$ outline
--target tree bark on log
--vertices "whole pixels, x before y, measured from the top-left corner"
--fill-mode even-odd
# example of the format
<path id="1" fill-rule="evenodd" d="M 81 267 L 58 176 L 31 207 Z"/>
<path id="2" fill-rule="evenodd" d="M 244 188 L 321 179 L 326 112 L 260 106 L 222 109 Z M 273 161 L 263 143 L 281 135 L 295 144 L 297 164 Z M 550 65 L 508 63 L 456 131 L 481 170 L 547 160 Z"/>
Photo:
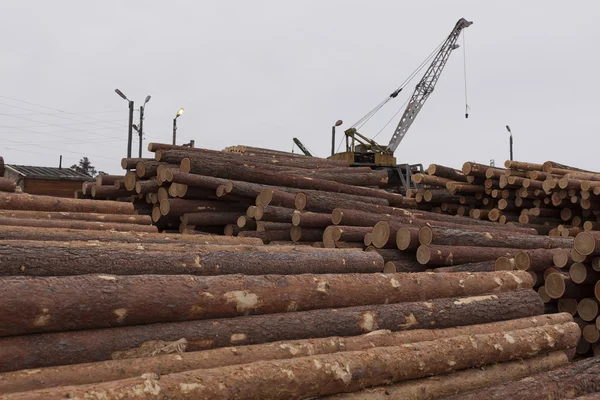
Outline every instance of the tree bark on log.
<path id="1" fill-rule="evenodd" d="M 110 185 L 108 186 L 114 185 L 115 181 L 120 180 L 121 180 L 125 177 L 122 175 L 115 175 L 103 174 L 99 174 L 96 178 L 96 185 L 99 186 L 106 185 Z"/>
<path id="2" fill-rule="evenodd" d="M 263 245 L 262 241 L 250 238 L 234 238 L 215 235 L 199 235 L 193 236 L 187 235 L 160 233 L 151 233 L 137 232 L 124 234 L 120 232 L 106 231 L 95 231 L 55 228 L 41 228 L 4 226 L 0 231 L 0 240 L 10 240 L 21 241 L 25 240 L 46 241 L 89 241 L 110 242 L 117 241 L 125 243 L 162 243 L 166 244 L 183 243 L 214 244 L 232 244 Z"/>
<path id="3" fill-rule="evenodd" d="M 256 222 L 256 230 L 259 231 L 285 230 L 289 230 L 294 226 L 290 223 L 275 222 L 267 221 L 260 221 Z M 245 217 L 240 217 L 243 218 L 247 218 Z"/>
<path id="4" fill-rule="evenodd" d="M 113 230 L 121 232 L 137 232 L 158 233 L 157 227 L 150 225 L 145 225 L 126 223 L 100 222 L 90 221 L 57 219 L 13 218 L 0 216 L 0 226 L 32 227 L 47 228 L 61 228 L 70 229 L 106 231 Z"/>
<path id="5" fill-rule="evenodd" d="M 488 232 L 479 232 L 466 229 L 459 229 L 424 226 L 419 230 L 419 243 L 422 245 L 431 245 L 429 244 L 452 246 L 468 246 L 491 247 L 498 247 L 524 249 L 553 248 L 570 248 L 573 244 L 573 238 L 552 237 L 537 235 L 523 235 L 505 232 L 496 232 L 492 230 Z"/>
<path id="6" fill-rule="evenodd" d="M 447 272 L 447 273 L 470 272 L 487 272 L 496 271 L 495 265 L 495 261 L 484 261 L 477 263 L 470 263 L 462 264 L 454 266 L 446 267 L 442 267 L 434 269 L 433 272 L 438 273 L 442 273 Z"/>
<path id="7" fill-rule="evenodd" d="M 447 400 L 500 400 L 526 398 L 530 400 L 562 399 L 566 393 L 570 398 L 598 391 L 598 382 L 600 382 L 600 358 L 588 358 L 567 365 L 561 368 L 527 377 L 518 381 L 512 381 L 452 397 Z"/>
<path id="8" fill-rule="evenodd" d="M 1 173 L 0 176 L 0 191 L 5 192 L 15 192 L 16 190 L 16 182 L 7 178 L 2 177 Z"/>
<path id="9" fill-rule="evenodd" d="M 280 190 L 276 190 L 268 188 L 264 188 L 260 193 L 256 199 L 256 204 L 258 205 L 265 206 L 269 205 L 290 208 L 294 208 L 296 195 L 295 194 Z"/>
<path id="10" fill-rule="evenodd" d="M 201 226 L 209 226 L 224 225 L 236 223 L 240 216 L 240 212 L 221 212 L 215 211 L 213 212 L 207 211 L 203 212 L 191 213 L 182 214 L 181 219 L 182 223 L 186 225 Z"/>
<path id="11" fill-rule="evenodd" d="M 210 251 L 198 250 L 186 252 L 178 252 L 112 249 L 109 253 L 102 248 L 69 248 L 49 246 L 37 247 L 15 245 L 11 246 L 0 246 L 0 275 L 9 276 L 21 275 L 36 276 L 57 276 L 80 275 L 92 273 L 102 273 L 120 275 L 162 274 L 167 275 L 187 274 L 207 276 L 212 275 L 238 274 L 253 275 L 276 274 L 325 273 L 370 273 L 383 271 L 383 260 L 378 254 L 363 252 L 317 251 L 310 253 L 302 253 L 302 258 L 292 252 L 284 254 L 277 252 L 256 252 L 251 249 L 242 252 L 229 249 Z M 266 234 L 279 231 L 256 232 Z"/>
<path id="12" fill-rule="evenodd" d="M 146 215 L 130 215 L 108 214 L 72 212 L 32 211 L 8 210 L 0 210 L 0 216 L 8 218 L 38 219 L 45 220 L 72 220 L 96 222 L 115 223 L 149 225 L 152 223 L 150 216 Z"/>
<path id="13" fill-rule="evenodd" d="M 132 169 L 136 169 L 137 163 L 147 161 L 151 161 L 154 159 L 138 158 L 122 158 L 121 163 L 121 168 L 127 170 Z"/>
<path id="14" fill-rule="evenodd" d="M 160 201 L 160 211 L 163 216 L 178 216 L 189 213 L 197 213 L 207 211 L 229 211 L 239 211 L 238 217 L 247 208 L 247 204 L 232 203 L 223 201 L 201 200 L 196 200 L 176 198 L 167 198 Z"/>
<path id="15" fill-rule="evenodd" d="M 282 222 L 291 223 L 293 215 L 295 210 L 288 208 L 272 206 L 257 206 L 255 217 L 256 221 L 265 220 L 263 221 Z"/>
<path id="16" fill-rule="evenodd" d="M 0 307 L 0 336 L 14 336 L 33 333 L 54 332 L 205 319 L 233 317 L 242 315 L 267 314 L 342 307 L 421 301 L 437 298 L 480 295 L 533 287 L 531 277 L 526 273 L 495 272 L 482 274 L 463 273 L 447 274 L 369 274 L 277 275 L 255 276 L 236 275 L 207 277 L 142 275 L 138 276 L 94 275 L 56 277 L 13 277 L 1 279 L 3 290 L 3 301 Z M 379 290 L 365 291 L 364 287 L 377 287 Z"/>
<path id="17" fill-rule="evenodd" d="M 579 327 L 574 322 L 561 325 L 537 327 L 500 333 L 477 335 L 468 335 L 406 345 L 378 348 L 354 352 L 346 352 L 283 360 L 266 361 L 238 366 L 228 366 L 206 370 L 196 370 L 158 376 L 150 374 L 139 377 L 87 386 L 60 388 L 9 396 L 12 400 L 38 398 L 42 393 L 50 399 L 70 397 L 109 396 L 120 396 L 124 399 L 140 398 L 135 388 L 151 388 L 152 394 L 143 394 L 144 398 L 156 397 L 190 399 L 206 398 L 215 399 L 259 399 L 273 398 L 300 399 L 360 390 L 364 388 L 441 374 L 501 362 L 512 361 L 574 346 L 580 334 Z"/>
<path id="18" fill-rule="evenodd" d="M 255 345 L 221 348 L 210 350 L 183 353 L 175 355 L 161 355 L 150 357 L 135 358 L 43 368 L 33 373 L 30 369 L 0 374 L 0 393 L 9 393 L 53 387 L 111 381 L 131 377 L 139 376 L 149 371 L 160 375 L 197 369 L 209 369 L 229 365 L 236 365 L 265 360 L 284 359 L 335 353 L 342 351 L 355 351 L 368 349 L 374 347 L 386 347 L 458 336 L 466 334 L 484 334 L 571 322 L 572 318 L 566 314 L 544 315 L 533 318 L 526 318 L 458 328 L 417 330 L 401 332 L 379 331 L 369 334 L 351 337 L 333 337 L 268 343 Z M 547 359 L 541 360 L 533 358 L 539 367 L 548 363 Z M 569 362 L 562 352 L 555 353 L 564 355 L 559 359 Z"/>
<path id="19" fill-rule="evenodd" d="M 410 330 L 434 327 L 439 329 L 459 326 L 480 324 L 539 315 L 543 313 L 543 304 L 536 292 L 530 289 L 521 289 L 507 292 L 471 297 L 436 299 L 425 302 L 403 303 L 305 311 L 288 313 L 248 316 L 226 319 L 193 321 L 67 332 L 37 334 L 0 338 L 0 373 L 21 369 L 99 361 L 111 359 L 114 352 L 136 348 L 150 340 L 172 341 L 184 338 L 188 341 L 187 351 L 191 351 L 235 345 L 254 344 L 285 340 L 358 335 L 380 329 Z M 543 335 L 544 342 L 549 343 Z M 575 324 L 578 333 L 580 328 Z"/>
<path id="20" fill-rule="evenodd" d="M 109 199 L 113 199 L 122 198 L 130 196 L 134 194 L 135 184 L 133 190 L 123 189 L 116 189 L 113 185 L 107 186 L 102 186 L 94 185 L 90 190 L 92 197 L 97 198 Z"/>
<path id="21" fill-rule="evenodd" d="M 290 241 L 290 229 L 284 230 L 259 231 L 244 231 L 239 233 L 237 237 L 252 238 L 257 238 L 266 243 L 274 241 Z"/>
<path id="22" fill-rule="evenodd" d="M 301 212 L 295 212 L 292 216 L 292 225 L 297 226 L 311 228 L 325 228 L 328 226 L 333 225 L 331 218 L 331 214 L 327 213 Z"/>
<path id="23" fill-rule="evenodd" d="M 427 167 L 427 172 L 429 175 L 433 175 L 444 178 L 459 182 L 466 182 L 466 176 L 460 171 L 453 168 L 448 167 L 437 164 L 430 164 L 428 168 Z"/>
<path id="24" fill-rule="evenodd" d="M 290 237 L 292 241 L 297 242 L 299 241 L 312 242 L 320 241 L 323 236 L 323 229 L 315 228 L 304 228 L 297 226 L 292 226 L 290 229 Z"/>
<path id="25" fill-rule="evenodd" d="M 323 400 L 382 400 L 397 399 L 428 400 L 442 398 L 486 387 L 527 377 L 534 374 L 549 371 L 569 363 L 569 359 L 565 351 L 556 351 L 546 355 L 542 355 L 531 358 L 489 365 L 482 368 L 467 369 L 444 375 L 414 380 L 403 383 L 367 389 L 352 393 L 347 393 L 324 397 Z"/>
<path id="26" fill-rule="evenodd" d="M 422 265 L 443 266 L 449 266 L 477 262 L 494 260 L 499 257 L 504 256 L 512 257 L 518 250 L 510 248 L 488 248 L 465 246 L 446 246 L 432 245 L 430 246 L 420 246 L 417 251 L 417 259 Z"/>
<path id="27" fill-rule="evenodd" d="M 134 214 L 134 204 L 123 202 L 96 200 L 86 200 L 63 198 L 49 196 L 33 195 L 21 193 L 8 193 L 0 192 L 0 209 L 7 210 L 55 211 L 100 213 L 111 214 Z"/>

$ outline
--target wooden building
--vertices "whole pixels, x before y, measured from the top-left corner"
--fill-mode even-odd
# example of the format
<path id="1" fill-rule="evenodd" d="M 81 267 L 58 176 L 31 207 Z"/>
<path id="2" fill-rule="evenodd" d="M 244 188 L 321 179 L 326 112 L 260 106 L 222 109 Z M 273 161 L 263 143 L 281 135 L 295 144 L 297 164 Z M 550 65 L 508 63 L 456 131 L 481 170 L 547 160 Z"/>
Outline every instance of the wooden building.
<path id="1" fill-rule="evenodd" d="M 4 177 L 14 180 L 23 192 L 33 194 L 72 198 L 76 190 L 81 189 L 83 181 L 94 181 L 92 177 L 84 173 L 68 168 L 43 167 L 5 164 Z"/>

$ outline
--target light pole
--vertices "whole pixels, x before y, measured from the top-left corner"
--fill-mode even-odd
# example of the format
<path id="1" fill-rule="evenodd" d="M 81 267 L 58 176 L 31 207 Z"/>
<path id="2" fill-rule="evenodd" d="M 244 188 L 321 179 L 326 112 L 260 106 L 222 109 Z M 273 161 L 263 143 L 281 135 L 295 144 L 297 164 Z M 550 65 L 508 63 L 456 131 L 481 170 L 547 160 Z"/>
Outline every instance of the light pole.
<path id="1" fill-rule="evenodd" d="M 142 158 L 142 150 L 143 130 L 143 123 L 144 117 L 145 105 L 150 101 L 151 97 L 150 95 L 147 95 L 145 99 L 144 103 L 140 108 L 140 124 L 138 133 L 139 135 L 139 158 Z"/>
<path id="2" fill-rule="evenodd" d="M 184 108 L 180 108 L 177 113 L 174 119 L 173 120 L 173 145 L 176 145 L 176 140 L 177 122 L 177 118 L 183 114 L 184 110 Z"/>
<path id="3" fill-rule="evenodd" d="M 333 156 L 335 152 L 335 141 L 336 127 L 337 127 L 343 124 L 343 122 L 342 120 L 338 120 L 332 127 L 332 139 L 331 156 Z"/>
<path id="4" fill-rule="evenodd" d="M 127 157 L 131 159 L 132 141 L 133 118 L 134 105 L 134 102 L 128 99 L 119 89 L 115 89 L 115 92 L 129 103 L 129 117 L 128 134 Z"/>
<path id="5" fill-rule="evenodd" d="M 509 125 L 506 125 L 506 128 L 510 135 L 509 139 L 510 153 L 510 160 L 513 161 L 513 138 L 511 130 Z"/>

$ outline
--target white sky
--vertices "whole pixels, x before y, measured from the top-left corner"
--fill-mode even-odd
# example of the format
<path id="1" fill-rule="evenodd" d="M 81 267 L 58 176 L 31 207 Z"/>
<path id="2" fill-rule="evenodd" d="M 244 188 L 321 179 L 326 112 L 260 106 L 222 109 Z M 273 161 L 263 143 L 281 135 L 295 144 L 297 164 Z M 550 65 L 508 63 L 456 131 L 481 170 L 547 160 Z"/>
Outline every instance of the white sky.
<path id="1" fill-rule="evenodd" d="M 600 6 L 595 1 L 417 1 L 242 1 L 68 1 L 3 1 L 0 16 L 0 75 L 0 152 L 6 163 L 57 166 L 60 153 L 67 167 L 87 155 L 100 171 L 119 173 L 120 159 L 126 155 L 128 104 L 113 92 L 118 87 L 139 105 L 147 94 L 153 95 L 146 109 L 144 152 L 148 141 L 171 142 L 172 118 L 181 106 L 186 111 L 178 121 L 178 144 L 194 139 L 197 147 L 220 149 L 230 145 L 247 144 L 290 151 L 295 136 L 318 156 L 329 155 L 331 125 L 338 119 L 345 120 L 337 136 L 392 92 L 449 33 L 460 16 L 475 22 L 466 32 L 470 119 L 464 119 L 463 48 L 452 54 L 437 86 L 396 153 L 399 162 L 444 164 L 459 167 L 466 161 L 501 164 L 508 156 L 508 134 L 503 126 L 510 124 L 515 138 L 515 159 L 536 162 L 551 160 L 600 171 L 596 161 L 599 125 L 598 117 L 600 82 L 597 71 Z M 411 95 L 416 79 L 371 122 L 360 131 L 368 136 L 375 134 Z M 384 145 L 389 141 L 400 115 L 376 139 Z M 138 139 L 134 131 L 133 154 L 137 156 Z"/>

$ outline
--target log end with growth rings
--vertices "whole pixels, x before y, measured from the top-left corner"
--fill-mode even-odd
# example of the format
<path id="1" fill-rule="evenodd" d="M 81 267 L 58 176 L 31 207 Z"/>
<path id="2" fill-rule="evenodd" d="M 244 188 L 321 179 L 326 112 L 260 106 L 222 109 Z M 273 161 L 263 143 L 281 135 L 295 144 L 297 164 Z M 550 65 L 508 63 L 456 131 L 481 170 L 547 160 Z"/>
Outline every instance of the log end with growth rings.
<path id="1" fill-rule="evenodd" d="M 300 192 L 296 194 L 295 198 L 294 203 L 296 210 L 297 210 L 301 211 L 305 209 L 307 204 L 307 198 L 306 194 Z"/>
<path id="2" fill-rule="evenodd" d="M 527 270 L 530 268 L 531 264 L 531 259 L 527 251 L 525 251 L 521 250 L 516 253 L 514 257 L 514 261 L 516 269 L 521 270 Z"/>
<path id="3" fill-rule="evenodd" d="M 371 239 L 373 245 L 378 248 L 383 248 L 387 243 L 390 237 L 390 233 L 391 231 L 390 227 L 388 223 L 384 221 L 380 221 L 373 227 Z"/>
<path id="4" fill-rule="evenodd" d="M 273 190 L 269 188 L 264 188 L 260 193 L 257 198 L 257 204 L 263 206 L 268 205 L 271 203 L 273 195 Z"/>
<path id="5" fill-rule="evenodd" d="M 580 317 L 585 321 L 590 322 L 595 320 L 598 315 L 599 308 L 597 299 L 593 298 L 586 298 L 575 304 L 577 305 L 575 310 Z"/>
<path id="6" fill-rule="evenodd" d="M 384 264 L 383 274 L 384 273 L 396 273 L 397 271 L 395 263 L 393 261 L 389 261 Z"/>
<path id="7" fill-rule="evenodd" d="M 515 269 L 515 259 L 513 258 L 506 257 L 502 256 L 497 259 L 494 266 L 495 271 L 511 271 Z"/>
<path id="8" fill-rule="evenodd" d="M 343 211 L 340 209 L 337 208 L 333 210 L 331 218 L 333 224 L 338 225 L 341 223 L 343 216 Z"/>
<path id="9" fill-rule="evenodd" d="M 577 235 L 574 241 L 574 249 L 580 254 L 584 256 L 590 255 L 595 251 L 596 243 L 594 236 L 588 232 L 582 232 Z"/>
<path id="10" fill-rule="evenodd" d="M 553 255 L 553 261 L 554 265 L 558 268 L 564 268 L 568 263 L 570 258 L 569 256 L 569 252 L 566 250 L 557 250 Z"/>
<path id="11" fill-rule="evenodd" d="M 292 216 L 292 225 L 295 226 L 300 226 L 301 220 L 301 214 L 298 212 L 294 212 L 294 213 Z"/>
<path id="12" fill-rule="evenodd" d="M 191 169 L 191 160 L 187 157 L 183 159 L 182 160 L 180 163 L 180 171 L 184 173 L 189 173 Z"/>
<path id="13" fill-rule="evenodd" d="M 419 229 L 418 237 L 419 239 L 419 243 L 426 246 L 431 244 L 433 240 L 433 230 L 428 226 L 424 226 Z M 408 233 L 408 240 L 410 244 L 410 232 L 406 232 Z"/>
<path id="14" fill-rule="evenodd" d="M 429 247 L 422 245 L 417 249 L 416 256 L 417 260 L 420 264 L 424 265 L 428 264 L 431 258 L 431 251 Z"/>
<path id="15" fill-rule="evenodd" d="M 547 295 L 553 299 L 557 299 L 562 297 L 565 291 L 566 287 L 565 280 L 566 278 L 561 274 L 553 273 L 548 276 L 545 282 L 545 287 Z"/>
<path id="16" fill-rule="evenodd" d="M 585 265 L 581 263 L 577 262 L 576 261 L 569 269 L 569 274 L 570 276 L 572 281 L 579 284 L 583 283 L 586 279 L 587 275 L 587 269 Z"/>
<path id="17" fill-rule="evenodd" d="M 397 232 L 396 239 L 396 244 L 399 250 L 405 250 L 409 248 L 411 244 L 411 234 L 409 229 L 405 227 L 401 227 Z"/>

